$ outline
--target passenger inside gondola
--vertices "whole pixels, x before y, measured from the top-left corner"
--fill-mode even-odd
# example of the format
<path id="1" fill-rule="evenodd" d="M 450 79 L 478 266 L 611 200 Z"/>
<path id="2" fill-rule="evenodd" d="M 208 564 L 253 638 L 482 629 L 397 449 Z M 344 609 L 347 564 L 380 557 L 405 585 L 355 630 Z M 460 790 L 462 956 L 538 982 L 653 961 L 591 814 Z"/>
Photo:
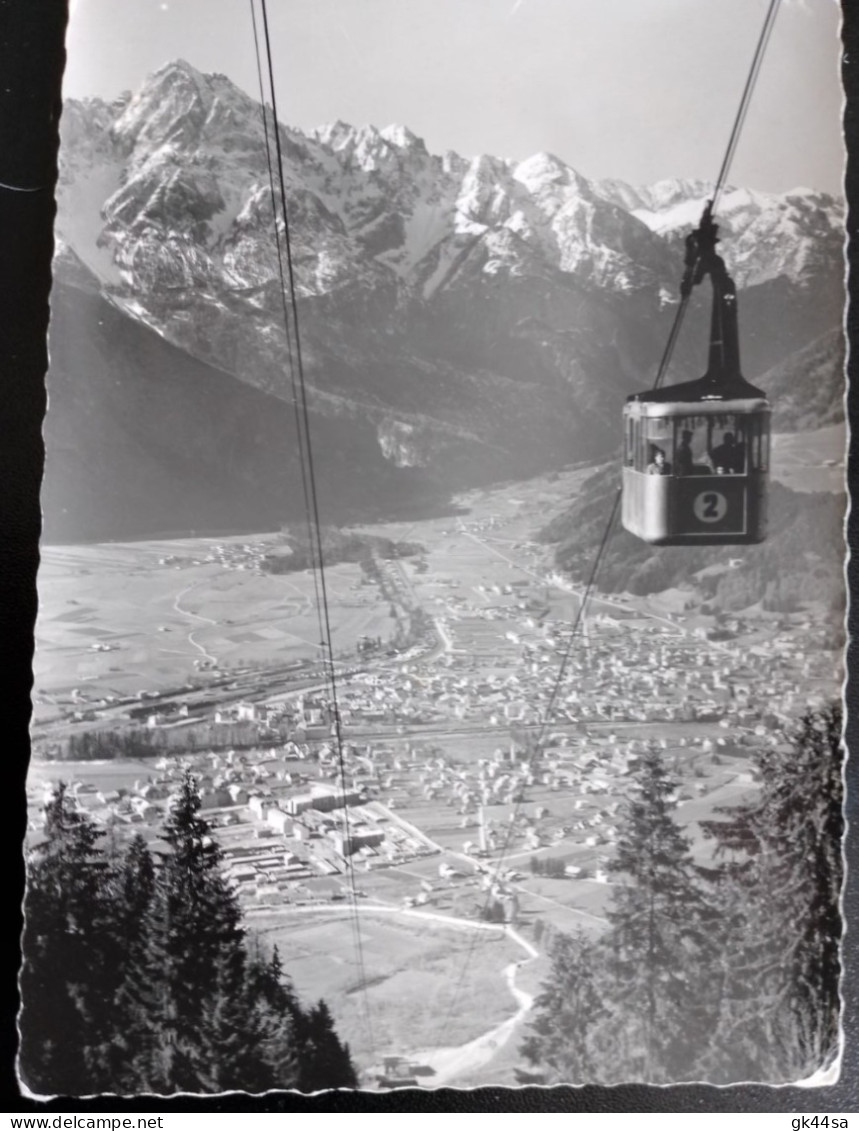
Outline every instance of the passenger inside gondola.
<path id="1" fill-rule="evenodd" d="M 674 453 L 674 474 L 678 476 L 701 475 L 735 475 L 744 474 L 746 469 L 746 453 L 744 439 L 745 422 L 734 413 L 722 416 L 687 416 L 676 420 L 676 433 L 678 440 Z"/>
<path id="2" fill-rule="evenodd" d="M 677 420 L 677 432 L 680 437 L 675 453 L 675 475 L 682 476 L 712 474 L 713 470 L 709 452 L 708 421 L 702 417 L 686 417 Z"/>
<path id="3" fill-rule="evenodd" d="M 768 459 L 768 436 L 766 424 L 760 419 L 745 417 L 739 412 L 711 413 L 689 413 L 648 418 L 636 423 L 630 419 L 626 432 L 625 459 L 626 466 L 647 474 L 683 478 L 693 476 L 741 476 L 766 470 Z"/>
<path id="4" fill-rule="evenodd" d="M 675 466 L 676 474 L 683 476 L 689 475 L 693 473 L 694 460 L 693 456 L 691 443 L 693 436 L 693 432 L 688 429 L 683 429 L 681 436 L 681 441 L 676 450 L 675 455 Z"/>
<path id="5" fill-rule="evenodd" d="M 710 456 L 715 470 L 717 474 L 743 474 L 745 467 L 745 452 L 743 442 L 738 442 L 731 431 L 726 431 L 723 436 L 721 444 L 711 450 Z"/>
<path id="6" fill-rule="evenodd" d="M 659 475 L 671 475 L 671 466 L 666 459 L 665 452 L 660 448 L 654 445 L 651 449 L 651 460 L 646 469 L 648 474 Z"/>

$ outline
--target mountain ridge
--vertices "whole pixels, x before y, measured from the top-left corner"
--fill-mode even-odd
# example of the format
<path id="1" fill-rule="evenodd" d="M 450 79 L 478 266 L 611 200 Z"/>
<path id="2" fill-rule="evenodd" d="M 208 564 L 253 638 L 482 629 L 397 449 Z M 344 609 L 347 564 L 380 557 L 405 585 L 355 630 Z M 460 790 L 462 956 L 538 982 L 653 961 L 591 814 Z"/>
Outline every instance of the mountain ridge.
<path id="1" fill-rule="evenodd" d="M 280 124 L 307 393 L 316 420 L 351 420 L 366 446 L 355 449 L 356 474 L 382 457 L 392 474 L 417 469 L 448 492 L 456 472 L 461 488 L 493 479 L 523 476 L 574 460 L 598 459 L 617 444 L 623 397 L 651 381 L 673 316 L 682 264 L 683 209 L 697 209 L 705 183 L 667 180 L 649 188 L 589 180 L 552 153 L 519 160 L 430 153 L 422 140 L 402 125 L 356 127 L 338 122 L 306 132 Z M 57 282 L 78 280 L 83 267 L 110 302 L 187 355 L 289 405 L 291 394 L 262 109 L 224 75 L 206 75 L 182 60 L 161 67 L 136 91 L 112 100 L 67 101 L 63 111 L 57 230 L 64 248 L 55 261 Z M 840 323 L 843 294 L 841 205 L 820 193 L 783 199 L 732 188 L 726 195 L 724 252 L 742 284 L 740 299 L 742 346 L 747 377 L 766 372 Z M 669 379 L 699 375 L 706 360 L 710 296 L 702 292 L 693 301 Z M 727 238 L 742 221 L 755 228 L 754 239 Z M 67 357 L 64 370 L 91 380 L 81 366 Z"/>

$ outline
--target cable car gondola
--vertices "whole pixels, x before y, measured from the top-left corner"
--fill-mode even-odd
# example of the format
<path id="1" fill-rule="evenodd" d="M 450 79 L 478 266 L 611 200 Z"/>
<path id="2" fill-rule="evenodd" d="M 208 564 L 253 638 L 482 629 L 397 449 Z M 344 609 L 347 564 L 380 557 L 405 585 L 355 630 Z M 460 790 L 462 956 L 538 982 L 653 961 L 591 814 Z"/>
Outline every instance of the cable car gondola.
<path id="1" fill-rule="evenodd" d="M 681 286 L 681 302 L 687 301 L 693 287 L 709 275 L 713 290 L 708 370 L 702 378 L 629 396 L 624 409 L 624 455 L 621 523 L 631 533 L 651 544 L 681 546 L 750 544 L 764 541 L 766 534 L 770 407 L 764 392 L 744 379 L 740 371 L 736 289 L 716 248 L 718 229 L 712 218 L 712 201 L 706 207 L 699 227 L 686 238 L 686 270 Z"/>

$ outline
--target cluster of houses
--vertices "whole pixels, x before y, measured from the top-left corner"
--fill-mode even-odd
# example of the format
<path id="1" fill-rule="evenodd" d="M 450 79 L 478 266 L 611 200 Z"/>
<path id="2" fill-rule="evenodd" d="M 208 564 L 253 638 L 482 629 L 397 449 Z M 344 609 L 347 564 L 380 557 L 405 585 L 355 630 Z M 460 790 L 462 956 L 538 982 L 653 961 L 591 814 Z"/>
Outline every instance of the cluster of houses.
<path id="1" fill-rule="evenodd" d="M 332 887 L 307 886 L 305 881 L 323 876 L 334 878 L 356 868 L 366 872 L 395 865 L 436 852 L 435 846 L 408 827 L 401 826 L 384 807 L 368 799 L 363 792 L 351 784 L 343 784 L 338 781 L 313 780 L 299 792 L 283 789 L 276 781 L 254 791 L 243 810 L 223 813 L 219 833 L 225 856 L 228 876 L 243 901 L 271 904 L 342 897 L 344 885 L 337 883 Z"/>
<path id="2" fill-rule="evenodd" d="M 592 857 L 598 862 L 616 841 L 626 779 L 633 770 L 644 748 L 642 740 L 621 741 L 616 733 L 555 733 L 540 750 L 528 752 L 512 743 L 496 749 L 492 756 L 465 763 L 436 749 L 429 757 L 412 756 L 397 760 L 397 770 L 384 779 L 386 804 L 408 814 L 409 820 L 434 831 L 432 835 L 450 849 L 473 859 L 485 859 L 500 851 L 519 854 L 560 847 L 593 849 Z M 731 758 L 746 759 L 750 747 L 776 741 L 767 728 L 760 726 L 730 737 L 676 739 L 674 756 L 684 780 L 675 800 L 686 801 L 707 793 L 727 770 L 718 769 Z M 461 829 L 462 841 L 455 841 L 448 830 Z"/>
<path id="3" fill-rule="evenodd" d="M 480 722 L 495 726 L 541 723 L 551 702 L 553 721 L 573 723 L 582 721 L 679 722 L 727 720 L 740 725 L 769 716 L 783 719 L 796 713 L 808 696 L 808 677 L 818 665 L 823 676 L 830 674 L 825 662 L 815 665 L 795 641 L 783 650 L 767 645 L 767 682 L 762 689 L 754 648 L 723 645 L 716 648 L 647 619 L 615 618 L 603 615 L 595 619 L 595 628 L 569 649 L 571 625 L 556 621 L 543 629 L 531 619 L 492 637 L 491 658 L 481 654 L 479 622 L 461 618 L 450 623 L 455 649 L 434 665 L 405 664 L 398 673 L 363 674 L 364 694 L 355 692 L 352 715 L 410 723 L 441 719 Z M 561 688 L 556 687 L 560 661 L 567 656 Z"/>
<path id="4" fill-rule="evenodd" d="M 337 876 L 355 868 L 367 871 L 389 867 L 438 852 L 434 844 L 366 794 L 369 785 L 377 795 L 385 787 L 383 774 L 393 768 L 388 752 L 376 759 L 373 749 L 347 749 L 348 766 L 344 782 L 339 757 L 330 741 L 314 748 L 290 740 L 277 749 L 195 753 L 180 759 L 162 757 L 153 762 L 153 772 L 124 788 L 102 789 L 86 781 L 73 781 L 69 790 L 78 809 L 105 825 L 143 834 L 157 850 L 160 846 L 159 826 L 176 795 L 186 766 L 192 769 L 200 792 L 201 806 L 223 849 L 225 873 L 244 902 L 275 904 L 291 900 L 340 898 L 341 887 L 325 888 L 307 882 Z M 38 831 L 40 815 L 35 805 L 31 825 Z"/>
<path id="5" fill-rule="evenodd" d="M 75 780 L 68 784 L 68 791 L 78 811 L 89 816 L 98 823 L 116 827 L 135 826 L 134 831 L 143 831 L 143 827 L 160 821 L 166 809 L 178 793 L 179 772 L 162 772 L 135 781 L 132 786 L 120 788 L 100 788 L 91 782 Z M 38 828 L 41 820 L 41 810 L 35 809 L 31 813 L 29 824 L 31 829 Z M 53 785 L 46 787 L 42 799 L 45 803 L 54 792 Z"/>
<path id="6" fill-rule="evenodd" d="M 206 564 L 218 564 L 227 569 L 248 570 L 259 570 L 263 559 L 270 548 L 264 542 L 253 542 L 239 543 L 215 543 L 205 555 L 191 558 L 175 554 L 164 555 L 158 559 L 159 566 L 170 568 L 182 568 L 188 566 L 198 566 Z"/>

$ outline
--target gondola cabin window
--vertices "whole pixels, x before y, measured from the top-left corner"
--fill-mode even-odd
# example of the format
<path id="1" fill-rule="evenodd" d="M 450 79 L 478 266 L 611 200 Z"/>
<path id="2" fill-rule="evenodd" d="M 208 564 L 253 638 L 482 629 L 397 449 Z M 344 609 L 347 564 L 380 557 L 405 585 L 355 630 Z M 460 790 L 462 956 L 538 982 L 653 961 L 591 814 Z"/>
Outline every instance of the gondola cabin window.
<path id="1" fill-rule="evenodd" d="M 643 420 L 642 425 L 642 442 L 638 448 L 637 470 L 646 472 L 667 475 L 672 473 L 674 458 L 674 432 L 672 420 L 657 417 Z"/>
<path id="2" fill-rule="evenodd" d="M 721 416 L 692 416 L 675 418 L 675 453 L 674 470 L 676 475 L 746 475 L 748 456 L 753 465 L 759 464 L 760 431 L 752 426 L 753 422 L 734 413 Z M 755 453 L 750 453 L 750 442 L 754 436 L 756 445 Z"/>
<path id="3" fill-rule="evenodd" d="M 639 420 L 627 418 L 625 453 L 625 466 L 647 473 L 661 454 L 662 473 L 676 476 L 699 475 L 739 475 L 768 471 L 769 435 L 765 420 L 761 417 L 727 413 L 720 416 L 693 415 Z"/>

